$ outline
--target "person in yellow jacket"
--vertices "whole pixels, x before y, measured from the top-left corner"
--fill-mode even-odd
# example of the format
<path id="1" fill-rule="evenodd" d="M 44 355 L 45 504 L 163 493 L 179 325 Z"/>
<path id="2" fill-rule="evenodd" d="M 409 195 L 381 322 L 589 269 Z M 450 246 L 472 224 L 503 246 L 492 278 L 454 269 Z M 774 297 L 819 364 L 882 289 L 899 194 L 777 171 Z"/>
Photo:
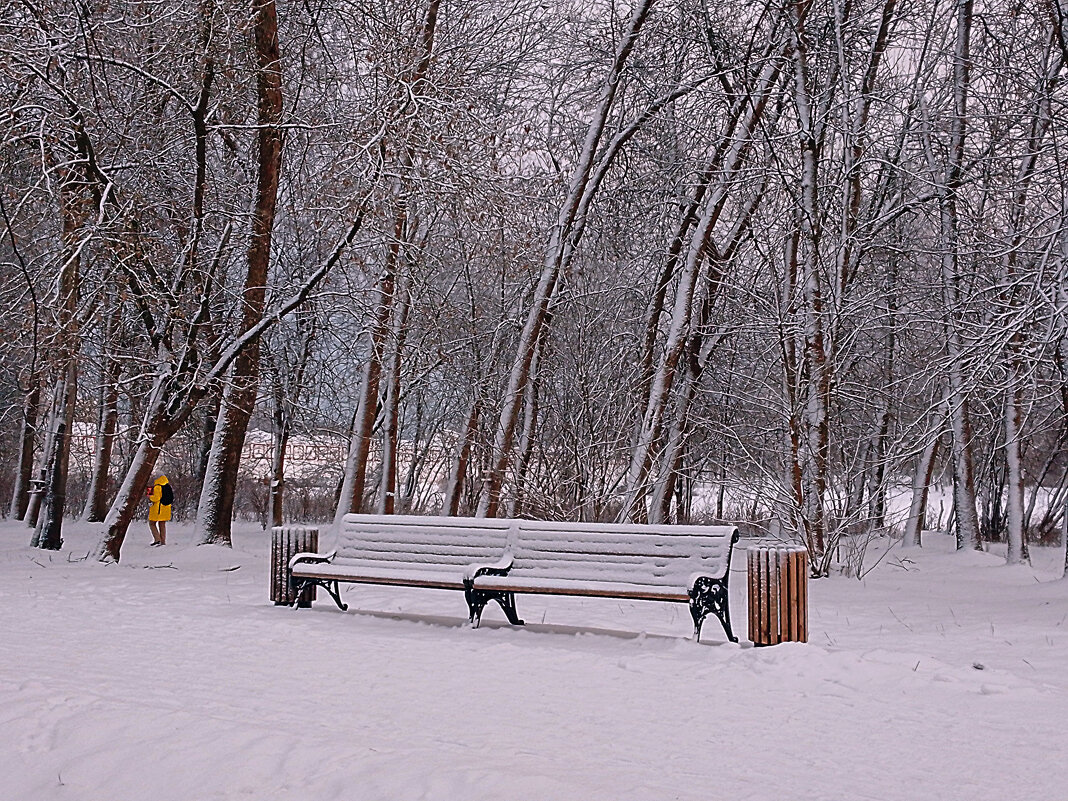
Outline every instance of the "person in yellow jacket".
<path id="1" fill-rule="evenodd" d="M 173 492 L 165 475 L 161 475 L 148 490 L 148 497 L 150 501 L 148 520 L 153 539 L 152 546 L 161 546 L 166 545 L 166 522 L 170 520 L 173 500 Z"/>

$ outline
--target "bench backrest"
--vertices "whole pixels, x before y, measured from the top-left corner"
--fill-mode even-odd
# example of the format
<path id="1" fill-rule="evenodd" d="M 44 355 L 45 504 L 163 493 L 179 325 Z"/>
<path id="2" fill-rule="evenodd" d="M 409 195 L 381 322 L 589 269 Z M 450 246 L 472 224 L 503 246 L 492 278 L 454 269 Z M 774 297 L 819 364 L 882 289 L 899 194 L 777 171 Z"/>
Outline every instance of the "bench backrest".
<path id="1" fill-rule="evenodd" d="M 409 569 L 448 569 L 454 566 L 461 575 L 470 566 L 498 563 L 507 551 L 509 537 L 514 521 L 478 518 L 348 514 L 344 516 L 338 535 L 334 564 L 356 564 L 368 567 Z"/>
<path id="2" fill-rule="evenodd" d="M 557 581 L 571 581 L 609 585 L 642 585 L 655 592 L 674 591 L 685 595 L 696 576 L 723 578 L 728 570 L 731 549 L 738 530 L 732 526 L 696 526 L 542 522 L 521 520 L 512 546 L 513 564 L 507 577 L 547 584 Z"/>

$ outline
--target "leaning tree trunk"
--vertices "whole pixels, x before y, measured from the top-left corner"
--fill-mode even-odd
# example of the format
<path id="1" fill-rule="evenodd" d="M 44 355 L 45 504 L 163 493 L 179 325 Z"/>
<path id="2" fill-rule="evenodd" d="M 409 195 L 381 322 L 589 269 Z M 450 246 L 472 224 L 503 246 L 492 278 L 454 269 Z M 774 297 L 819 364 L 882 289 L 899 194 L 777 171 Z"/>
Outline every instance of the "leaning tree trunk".
<path id="1" fill-rule="evenodd" d="M 242 333 L 250 330 L 263 319 L 282 156 L 282 121 L 283 105 L 281 64 L 279 48 L 277 11 L 274 0 L 254 0 L 254 45 L 257 58 L 258 142 L 257 184 L 251 234 L 247 254 L 247 270 L 243 297 Z M 240 460 L 248 424 L 257 398 L 259 371 L 259 340 L 249 343 L 236 358 L 224 396 L 197 514 L 199 542 L 231 545 L 231 526 Z"/>
<path id="2" fill-rule="evenodd" d="M 921 546 L 921 535 L 925 521 L 930 487 L 941 431 L 935 431 L 918 459 L 913 476 L 911 505 L 904 529 L 903 545 L 911 547 Z"/>
<path id="3" fill-rule="evenodd" d="M 696 222 L 683 220 L 676 238 L 692 231 L 679 269 L 676 265 L 678 258 L 669 250 L 669 264 L 678 277 L 670 312 L 668 330 L 659 361 L 651 372 L 642 364 L 645 374 L 641 378 L 640 419 L 637 424 L 624 483 L 624 501 L 618 519 L 639 522 L 647 518 L 646 500 L 649 490 L 648 480 L 657 444 L 661 437 L 663 419 L 667 409 L 690 328 L 694 299 L 702 263 L 711 249 L 713 233 L 728 200 L 730 189 L 745 161 L 753 136 L 764 116 L 773 88 L 779 80 L 780 68 L 774 57 L 765 64 L 751 93 L 737 102 L 727 123 L 725 142 L 709 168 L 717 173 L 710 192 L 703 184 L 697 188 L 702 200 Z M 650 323 L 661 314 L 656 307 L 662 303 L 657 296 L 647 329 L 647 338 L 651 330 Z M 781 50 L 781 46 L 772 44 L 769 51 Z"/>
<path id="4" fill-rule="evenodd" d="M 141 501 L 145 496 L 145 490 L 150 486 L 152 474 L 163 447 L 148 439 L 142 439 L 120 488 L 104 522 L 107 533 L 99 548 L 98 556 L 102 561 L 119 562 L 121 547 Z"/>

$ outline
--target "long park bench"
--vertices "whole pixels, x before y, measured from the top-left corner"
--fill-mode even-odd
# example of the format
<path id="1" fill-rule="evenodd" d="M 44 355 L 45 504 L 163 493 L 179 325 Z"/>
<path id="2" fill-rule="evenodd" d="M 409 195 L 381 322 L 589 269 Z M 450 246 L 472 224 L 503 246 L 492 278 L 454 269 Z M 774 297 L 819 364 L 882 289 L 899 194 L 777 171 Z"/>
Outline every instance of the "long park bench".
<path id="1" fill-rule="evenodd" d="M 578 523 L 449 517 L 346 515 L 334 551 L 327 554 L 296 554 L 288 564 L 295 598 L 307 587 L 322 586 L 342 610 L 347 609 L 340 596 L 340 583 L 384 584 L 463 590 L 472 624 L 477 627 L 484 609 L 491 600 L 499 604 L 510 624 L 522 625 L 514 600 L 518 594 L 564 595 L 688 603 L 698 639 L 706 616 L 713 613 L 720 621 L 729 640 L 738 641 L 731 629 L 728 599 L 729 564 L 738 533 L 734 526 L 682 526 Z"/>

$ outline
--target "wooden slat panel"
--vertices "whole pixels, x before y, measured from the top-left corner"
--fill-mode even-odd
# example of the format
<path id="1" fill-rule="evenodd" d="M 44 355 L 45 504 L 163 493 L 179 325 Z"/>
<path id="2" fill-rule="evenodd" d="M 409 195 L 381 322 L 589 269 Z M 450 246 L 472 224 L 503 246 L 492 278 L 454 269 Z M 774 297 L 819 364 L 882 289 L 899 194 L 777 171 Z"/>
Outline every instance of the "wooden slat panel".
<path id="1" fill-rule="evenodd" d="M 756 642 L 757 632 L 756 619 L 757 602 L 756 583 L 756 570 L 755 551 L 751 549 L 746 552 L 747 558 L 748 618 L 748 636 L 751 641 Z"/>
<path id="2" fill-rule="evenodd" d="M 779 577 L 779 592 L 775 600 L 779 607 L 779 622 L 780 642 L 789 640 L 789 634 L 790 620 L 792 616 L 789 604 L 789 581 L 790 555 L 789 551 L 776 550 L 775 554 L 776 560 L 776 570 Z"/>

